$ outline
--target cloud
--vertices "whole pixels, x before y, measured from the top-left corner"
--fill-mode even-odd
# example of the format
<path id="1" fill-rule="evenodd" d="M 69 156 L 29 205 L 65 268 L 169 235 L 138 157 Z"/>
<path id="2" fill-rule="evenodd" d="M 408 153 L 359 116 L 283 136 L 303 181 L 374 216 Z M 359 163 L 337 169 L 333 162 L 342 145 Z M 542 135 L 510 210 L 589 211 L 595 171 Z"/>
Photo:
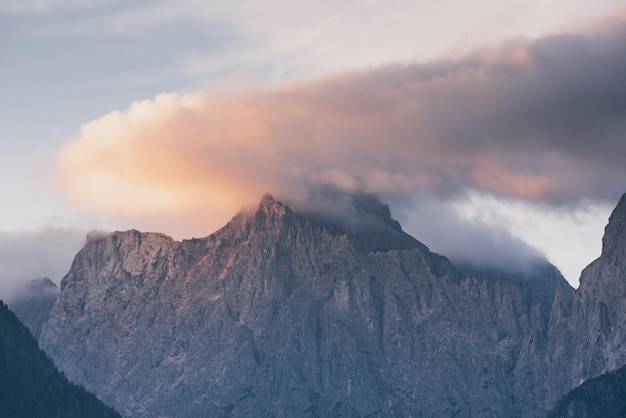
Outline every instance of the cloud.
<path id="1" fill-rule="evenodd" d="M 385 197 L 390 204 L 401 209 L 397 216 L 401 219 L 403 228 L 428 245 L 431 250 L 445 255 L 458 265 L 487 266 L 507 271 L 528 271 L 537 260 L 546 258 L 541 251 L 532 247 L 510 231 L 505 221 L 498 219 L 496 213 L 468 213 L 467 199 L 456 199 L 452 201 L 443 201 L 425 193 L 416 193 L 409 198 L 391 195 Z"/>
<path id="2" fill-rule="evenodd" d="M 626 21 L 617 15 L 585 29 L 531 40 L 513 39 L 494 46 L 418 64 L 399 64 L 337 74 L 309 81 L 288 83 L 272 90 L 257 90 L 234 94 L 163 94 L 150 101 L 135 102 L 126 111 L 115 111 L 82 126 L 79 136 L 66 142 L 59 152 L 52 185 L 66 200 L 86 211 L 116 219 L 128 226 L 162 230 L 178 237 L 207 234 L 227 221 L 240 207 L 255 203 L 264 191 L 304 202 L 311 187 L 323 184 L 388 194 L 427 195 L 444 203 L 463 197 L 468 191 L 551 207 L 609 201 L 626 190 L 626 82 Z M 515 247 L 505 233 L 496 231 L 487 239 Z"/>
<path id="3" fill-rule="evenodd" d="M 470 192 L 452 199 L 442 200 L 426 193 L 416 193 L 412 195 L 392 193 L 381 196 L 394 210 L 394 215 L 400 222 L 405 230 L 429 246 L 430 250 L 447 255 L 454 263 L 494 267 L 505 270 L 523 271 L 534 264 L 538 257 L 543 258 L 556 265 L 572 286 L 578 287 L 578 279 L 583 268 L 600 255 L 604 228 L 617 201 L 599 205 L 591 203 L 575 207 L 556 207 L 513 199 L 500 199 L 492 196 Z"/>
<path id="4" fill-rule="evenodd" d="M 69 270 L 73 258 L 85 241 L 85 232 L 56 228 L 44 228 L 37 230 L 24 230 L 8 232 L 0 232 L 0 299 L 7 300 L 14 296 L 16 291 L 20 289 L 20 285 L 34 279 L 48 277 L 58 284 L 62 278 Z"/>
<path id="5" fill-rule="evenodd" d="M 0 13 L 37 13 L 48 12 L 60 9 L 63 10 L 69 10 L 87 8 L 93 7 L 98 4 L 102 3 L 102 0 L 20 0 L 3 0 L 0 4 Z"/>
<path id="6" fill-rule="evenodd" d="M 8 0 L 0 3 L 0 10 L 49 11 L 46 21 L 33 20 L 31 29 L 47 41 L 64 37 L 62 45 L 80 39 L 87 43 L 80 56 L 109 70 L 119 65 L 118 58 L 124 58 L 118 74 L 98 71 L 78 73 L 97 84 L 126 76 L 134 79 L 141 75 L 160 80 L 159 85 L 167 89 L 179 86 L 182 77 L 189 89 L 191 79 L 198 85 L 238 72 L 256 76 L 270 83 L 381 63 L 427 59 L 459 46 L 493 42 L 511 34 L 525 34 L 533 37 L 553 31 L 558 25 L 586 17 L 603 15 L 618 7 L 623 7 L 621 0 L 600 0 L 592 2 L 584 0 L 513 0 L 497 3 L 487 0 L 469 2 L 446 0 L 428 4 L 407 0 L 367 1 L 354 0 L 309 2 L 303 1 L 268 0 L 252 4 L 241 0 L 226 2 L 200 2 L 196 0 L 121 1 L 83 0 Z M 150 59 L 153 51 L 158 51 L 163 60 Z M 74 62 L 72 67 L 87 64 Z M 50 42 L 52 50 L 57 46 Z"/>

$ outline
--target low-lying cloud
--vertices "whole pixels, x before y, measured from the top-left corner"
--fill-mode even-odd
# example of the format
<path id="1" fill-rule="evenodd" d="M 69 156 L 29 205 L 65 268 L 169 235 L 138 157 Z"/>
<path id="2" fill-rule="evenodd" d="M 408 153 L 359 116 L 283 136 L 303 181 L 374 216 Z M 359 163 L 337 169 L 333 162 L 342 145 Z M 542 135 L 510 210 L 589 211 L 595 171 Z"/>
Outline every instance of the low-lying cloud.
<path id="1" fill-rule="evenodd" d="M 58 285 L 63 277 L 69 270 L 73 259 L 75 255 L 85 242 L 85 232 L 58 228 L 46 228 L 35 230 L 25 230 L 9 232 L 0 232 L 0 299 L 9 300 L 19 292 L 23 285 L 31 280 L 49 277 Z"/>
<path id="2" fill-rule="evenodd" d="M 177 236 L 208 235 L 243 206 L 254 203 L 265 191 L 303 203 L 311 187 L 322 184 L 389 194 L 426 195 L 443 202 L 471 191 L 503 198 L 556 206 L 615 200 L 626 188 L 626 20 L 618 15 L 574 32 L 552 35 L 535 40 L 513 39 L 496 46 L 420 64 L 392 65 L 334 75 L 311 81 L 291 83 L 272 90 L 260 90 L 239 94 L 190 93 L 185 95 L 163 94 L 150 101 L 136 102 L 127 111 L 115 111 L 84 125 L 79 136 L 65 143 L 59 153 L 53 186 L 69 201 L 80 208 L 144 228 L 163 230 Z"/>
<path id="3" fill-rule="evenodd" d="M 456 264 L 478 267 L 483 266 L 493 267 L 507 271 L 528 271 L 538 259 L 545 259 L 545 254 L 512 234 L 503 222 L 489 215 L 482 216 L 464 214 L 463 199 L 452 201 L 443 201 L 423 193 L 417 193 L 407 199 L 401 196 L 390 195 L 385 198 L 392 205 L 402 209 L 397 215 L 405 230 L 409 231 L 429 246 L 431 250 L 445 255 Z"/>

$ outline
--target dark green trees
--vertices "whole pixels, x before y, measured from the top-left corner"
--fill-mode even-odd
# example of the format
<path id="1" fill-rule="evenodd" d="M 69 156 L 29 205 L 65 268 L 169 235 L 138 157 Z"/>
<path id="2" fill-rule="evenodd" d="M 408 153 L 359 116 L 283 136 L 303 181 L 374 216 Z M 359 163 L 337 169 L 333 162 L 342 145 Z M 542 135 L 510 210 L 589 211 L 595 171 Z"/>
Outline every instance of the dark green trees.
<path id="1" fill-rule="evenodd" d="M 68 381 L 63 374 L 58 371 L 53 363 L 38 346 L 37 342 L 27 329 L 8 308 L 4 303 L 0 300 L 0 417 L 23 418 L 54 418 L 89 417 L 98 418 L 121 417 L 83 388 L 75 385 Z"/>
<path id="2" fill-rule="evenodd" d="M 548 417 L 553 418 L 622 418 L 626 417 L 626 366 L 617 370 L 586 381 L 582 385 L 570 392 L 561 400 Z"/>

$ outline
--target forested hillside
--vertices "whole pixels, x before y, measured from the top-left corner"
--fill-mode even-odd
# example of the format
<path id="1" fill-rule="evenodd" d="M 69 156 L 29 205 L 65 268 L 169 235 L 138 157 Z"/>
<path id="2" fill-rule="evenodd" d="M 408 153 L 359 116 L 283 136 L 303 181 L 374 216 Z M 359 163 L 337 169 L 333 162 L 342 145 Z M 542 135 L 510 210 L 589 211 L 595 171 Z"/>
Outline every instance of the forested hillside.
<path id="1" fill-rule="evenodd" d="M 97 418 L 121 417 L 114 411 L 105 405 L 83 388 L 69 382 L 63 374 L 58 371 L 51 360 L 39 348 L 36 340 L 4 303 L 0 301 L 0 416 L 15 418 L 73 418 L 82 418 L 86 417 Z"/>

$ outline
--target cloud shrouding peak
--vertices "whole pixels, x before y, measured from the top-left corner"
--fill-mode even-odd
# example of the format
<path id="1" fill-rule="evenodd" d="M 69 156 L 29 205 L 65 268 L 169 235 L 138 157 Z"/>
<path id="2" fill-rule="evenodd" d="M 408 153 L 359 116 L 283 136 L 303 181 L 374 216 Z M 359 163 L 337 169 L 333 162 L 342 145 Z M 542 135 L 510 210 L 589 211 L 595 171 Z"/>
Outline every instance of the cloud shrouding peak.
<path id="1" fill-rule="evenodd" d="M 74 256 L 85 242 L 85 232 L 81 231 L 59 228 L 43 228 L 45 229 L 25 230 L 8 232 L 0 231 L 0 298 L 6 302 L 12 299 L 17 292 L 24 289 L 24 284 L 34 279 L 49 277 L 58 284 L 69 269 Z"/>
<path id="2" fill-rule="evenodd" d="M 626 21 L 617 17 L 579 31 L 530 40 L 510 40 L 497 46 L 421 64 L 387 66 L 339 74 L 306 82 L 290 83 L 274 90 L 258 90 L 236 95 L 200 93 L 183 95 L 163 94 L 151 101 L 135 102 L 128 110 L 112 112 L 83 126 L 77 138 L 67 141 L 59 152 L 54 184 L 65 198 L 82 209 L 182 236 L 212 232 L 243 206 L 253 203 L 266 191 L 295 200 L 304 199 L 311 186 L 330 184 L 346 189 L 361 189 L 383 193 L 422 193 L 441 199 L 459 196 L 468 191 L 550 205 L 612 199 L 626 190 L 626 48 Z"/>

